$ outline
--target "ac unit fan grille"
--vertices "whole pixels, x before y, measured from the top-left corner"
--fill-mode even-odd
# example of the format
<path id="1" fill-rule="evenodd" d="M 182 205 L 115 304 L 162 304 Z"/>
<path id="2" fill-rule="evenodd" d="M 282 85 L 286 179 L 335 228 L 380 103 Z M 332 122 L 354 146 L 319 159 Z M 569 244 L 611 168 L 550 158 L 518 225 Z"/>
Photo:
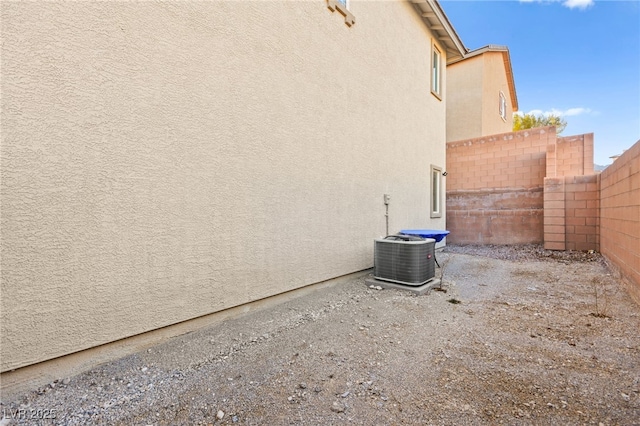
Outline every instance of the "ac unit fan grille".
<path id="1" fill-rule="evenodd" d="M 424 284 L 435 276 L 435 264 L 434 260 L 435 240 L 431 239 L 427 239 L 420 241 L 397 241 L 382 239 L 376 239 L 374 249 L 374 278 L 403 284 L 416 286 Z"/>

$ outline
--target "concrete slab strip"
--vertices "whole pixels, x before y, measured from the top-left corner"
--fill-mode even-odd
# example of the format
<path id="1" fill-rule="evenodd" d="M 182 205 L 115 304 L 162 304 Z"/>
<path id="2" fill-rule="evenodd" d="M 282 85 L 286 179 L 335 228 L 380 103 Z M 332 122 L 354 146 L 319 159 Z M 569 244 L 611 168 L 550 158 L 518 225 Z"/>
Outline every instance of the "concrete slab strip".
<path id="1" fill-rule="evenodd" d="M 365 280 L 365 285 L 370 288 L 372 286 L 378 286 L 384 289 L 393 289 L 404 290 L 409 291 L 417 295 L 422 295 L 428 292 L 434 288 L 439 286 L 442 280 L 435 278 L 433 278 L 429 281 L 419 286 L 413 286 L 379 280 L 377 280 L 371 277 L 367 277 Z"/>

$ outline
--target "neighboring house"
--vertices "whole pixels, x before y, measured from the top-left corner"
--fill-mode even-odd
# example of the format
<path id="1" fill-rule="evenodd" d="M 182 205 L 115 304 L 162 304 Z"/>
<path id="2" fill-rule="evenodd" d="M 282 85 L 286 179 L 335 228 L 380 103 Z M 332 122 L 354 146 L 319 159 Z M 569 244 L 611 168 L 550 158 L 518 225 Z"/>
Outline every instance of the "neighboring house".
<path id="1" fill-rule="evenodd" d="M 429 0 L 370 2 L 279 1 L 259 2 L 3 2 L 1 10 L 2 35 L 1 306 L 1 372 L 13 370 L 373 267 L 373 240 L 386 232 L 383 194 L 390 194 L 389 230 L 392 234 L 404 227 L 445 228 L 444 192 L 440 172 L 445 166 L 446 64 L 466 51 L 437 2 Z"/>
<path id="2" fill-rule="evenodd" d="M 448 142 L 508 132 L 512 131 L 513 125 L 512 114 L 518 110 L 518 103 L 508 47 L 489 45 L 482 48 L 468 52 L 463 58 L 457 58 L 447 62 L 447 138 Z"/>

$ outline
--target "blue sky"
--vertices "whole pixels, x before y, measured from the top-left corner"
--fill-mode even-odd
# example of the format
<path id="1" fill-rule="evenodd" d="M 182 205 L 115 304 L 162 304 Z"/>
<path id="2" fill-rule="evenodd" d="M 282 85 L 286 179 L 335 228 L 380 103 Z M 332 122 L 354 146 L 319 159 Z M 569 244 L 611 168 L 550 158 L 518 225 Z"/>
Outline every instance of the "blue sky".
<path id="1" fill-rule="evenodd" d="M 469 1 L 441 0 L 441 5 L 466 47 L 473 50 L 489 44 L 509 46 L 520 112 L 552 113 L 564 116 L 568 125 L 562 136 L 594 132 L 595 147 L 594 162 L 603 165 L 610 164 L 612 155 L 619 154 L 640 139 L 640 1 L 586 0 Z"/>

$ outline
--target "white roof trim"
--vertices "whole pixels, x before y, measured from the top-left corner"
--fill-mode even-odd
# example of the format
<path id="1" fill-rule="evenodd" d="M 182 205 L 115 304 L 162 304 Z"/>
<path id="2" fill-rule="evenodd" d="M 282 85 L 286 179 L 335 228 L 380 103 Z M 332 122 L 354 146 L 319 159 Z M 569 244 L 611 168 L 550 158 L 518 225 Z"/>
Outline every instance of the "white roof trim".
<path id="1" fill-rule="evenodd" d="M 488 45 L 468 52 L 465 56 L 448 62 L 447 65 L 451 65 L 458 62 L 481 55 L 488 52 L 497 52 L 502 54 L 507 79 L 511 95 L 511 100 L 513 111 L 518 111 L 518 103 L 512 67 L 509 50 L 507 46 L 497 45 Z"/>
<path id="2" fill-rule="evenodd" d="M 434 35 L 442 44 L 445 48 L 447 56 L 447 63 L 460 60 L 464 58 L 468 51 L 448 19 L 442 8 L 437 0 L 410 0 L 414 3 L 422 18 Z"/>

